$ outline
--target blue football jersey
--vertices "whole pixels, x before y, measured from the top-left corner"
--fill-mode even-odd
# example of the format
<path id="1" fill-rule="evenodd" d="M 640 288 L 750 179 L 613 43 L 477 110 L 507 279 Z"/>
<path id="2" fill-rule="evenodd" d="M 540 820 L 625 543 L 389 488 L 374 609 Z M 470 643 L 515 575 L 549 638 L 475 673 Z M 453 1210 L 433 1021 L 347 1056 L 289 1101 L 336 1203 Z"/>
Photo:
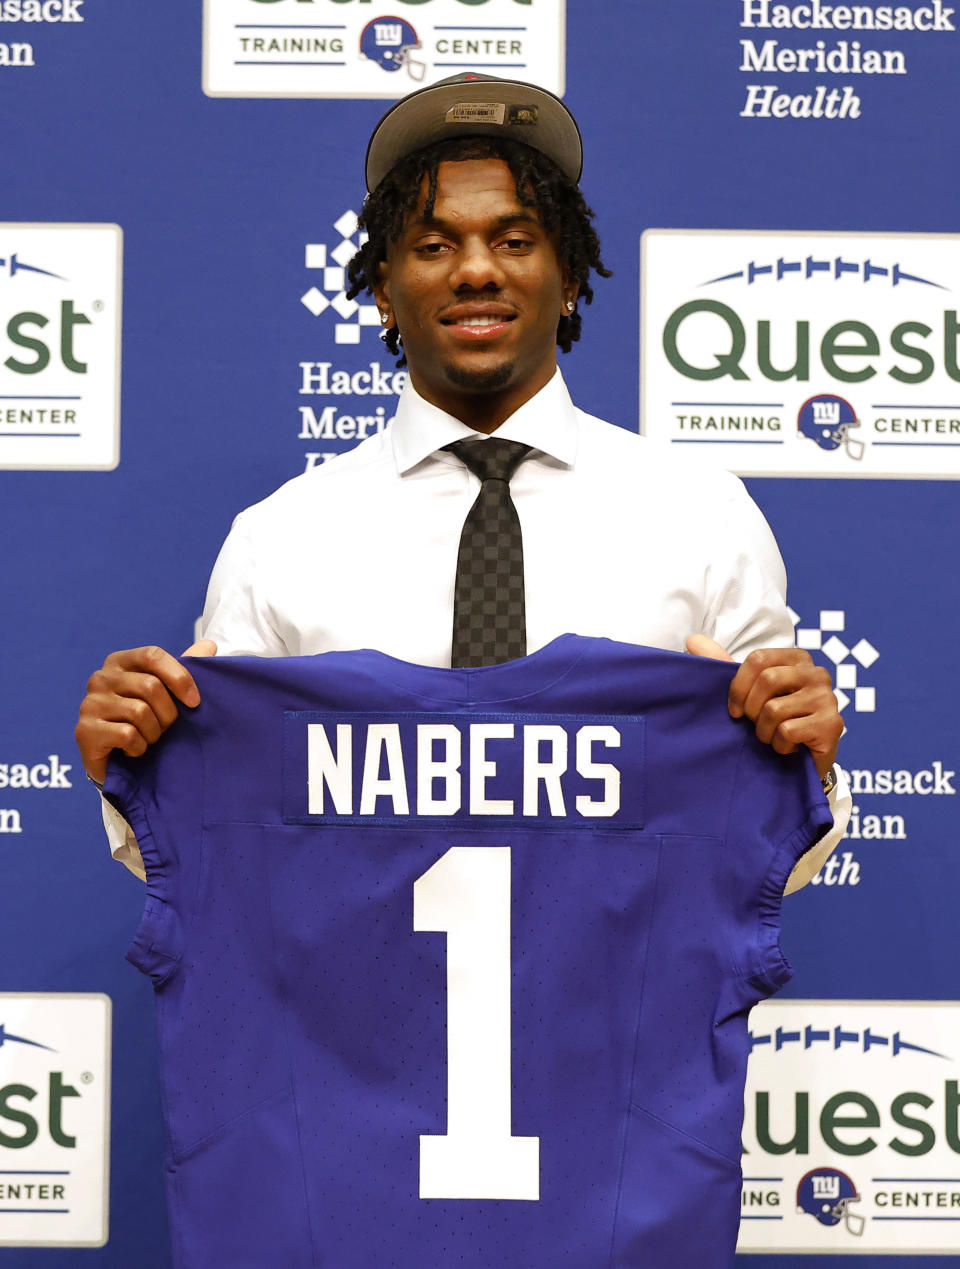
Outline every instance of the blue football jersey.
<path id="1" fill-rule="evenodd" d="M 148 872 L 146 908 L 128 957 L 155 983 L 169 1152 L 168 1187 L 176 1262 L 183 1269 L 603 1269 L 719 1269 L 732 1264 L 739 1216 L 740 1142 L 749 1009 L 790 977 L 777 937 L 782 888 L 795 862 L 832 822 L 810 757 L 777 755 L 726 710 L 733 665 L 568 634 L 523 660 L 469 671 L 415 667 L 371 650 L 286 659 L 228 658 L 190 661 L 202 697 L 142 759 L 112 761 L 105 792 L 134 827 Z"/>

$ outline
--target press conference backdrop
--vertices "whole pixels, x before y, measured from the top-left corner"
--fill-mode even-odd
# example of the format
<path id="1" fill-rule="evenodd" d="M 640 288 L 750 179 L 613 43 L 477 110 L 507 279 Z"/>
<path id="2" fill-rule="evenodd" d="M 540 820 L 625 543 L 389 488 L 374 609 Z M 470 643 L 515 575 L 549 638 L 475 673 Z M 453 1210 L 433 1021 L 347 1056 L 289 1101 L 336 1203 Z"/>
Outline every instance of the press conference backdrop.
<path id="1" fill-rule="evenodd" d="M 867 1264 L 944 1264 L 960 1250 L 960 1021 L 956 921 L 958 502 L 960 467 L 960 248 L 954 130 L 959 111 L 960 16 L 948 5 L 694 0 L 639 4 L 624 0 L 312 0 L 3 0 L 0 9 L 0 421 L 3 653 L 0 675 L 0 1261 L 18 1266 L 89 1265 L 162 1269 L 169 1264 L 151 989 L 122 958 L 140 912 L 141 886 L 107 857 L 96 804 L 71 744 L 78 699 L 107 651 L 154 641 L 177 652 L 191 642 L 208 572 L 234 514 L 294 475 L 333 458 L 391 421 L 403 379 L 382 347 L 370 298 L 345 299 L 343 268 L 356 246 L 364 147 L 375 120 L 397 96 L 460 70 L 477 69 L 538 82 L 564 95 L 585 134 L 584 180 L 614 277 L 600 284 L 579 345 L 561 361 L 575 398 L 592 412 L 742 474 L 773 526 L 788 563 L 798 642 L 834 673 L 856 803 L 846 840 L 820 877 L 784 906 L 785 944 L 797 974 L 780 999 L 756 1012 L 744 1134 L 743 1263 L 778 1265 L 859 1253 Z M 314 551 L 351 554 L 354 526 L 348 518 Z M 656 542 L 621 541 L 624 581 Z"/>

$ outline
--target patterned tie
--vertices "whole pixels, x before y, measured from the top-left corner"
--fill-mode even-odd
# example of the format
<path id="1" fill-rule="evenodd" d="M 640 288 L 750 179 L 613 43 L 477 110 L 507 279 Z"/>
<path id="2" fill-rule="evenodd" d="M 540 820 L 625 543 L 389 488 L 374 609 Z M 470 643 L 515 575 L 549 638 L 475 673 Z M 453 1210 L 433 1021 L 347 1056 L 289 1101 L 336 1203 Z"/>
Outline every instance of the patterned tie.
<path id="1" fill-rule="evenodd" d="M 455 587 L 452 656 L 452 667 L 477 667 L 499 663 L 526 655 L 525 601 L 521 525 L 509 489 L 509 481 L 532 447 L 505 439 L 492 438 L 488 440 L 463 439 L 444 447 L 455 454 L 482 481 L 481 489 L 464 522 L 459 549 Z"/>

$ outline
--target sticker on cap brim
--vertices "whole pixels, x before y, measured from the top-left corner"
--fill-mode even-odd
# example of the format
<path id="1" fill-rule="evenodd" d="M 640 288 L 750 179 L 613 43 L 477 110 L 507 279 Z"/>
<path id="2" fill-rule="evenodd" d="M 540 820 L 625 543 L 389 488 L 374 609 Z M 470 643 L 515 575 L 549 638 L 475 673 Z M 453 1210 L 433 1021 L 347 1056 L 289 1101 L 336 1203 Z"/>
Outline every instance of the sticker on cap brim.
<path id="1" fill-rule="evenodd" d="M 537 123 L 538 119 L 538 106 L 532 105 L 514 105 L 510 107 L 507 122 L 514 125 L 533 125 Z"/>
<path id="2" fill-rule="evenodd" d="M 506 113 L 506 105 L 502 103 L 459 103 L 454 105 L 446 112 L 445 123 L 485 123 L 497 125 L 503 125 Z"/>

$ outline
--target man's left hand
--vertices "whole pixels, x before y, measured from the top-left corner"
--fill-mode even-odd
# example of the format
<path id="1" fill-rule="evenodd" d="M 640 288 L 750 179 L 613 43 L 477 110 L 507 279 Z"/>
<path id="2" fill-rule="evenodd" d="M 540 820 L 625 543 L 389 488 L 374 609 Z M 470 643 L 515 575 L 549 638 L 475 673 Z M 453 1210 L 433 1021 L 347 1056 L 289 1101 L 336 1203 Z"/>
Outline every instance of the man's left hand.
<path id="1" fill-rule="evenodd" d="M 794 647 L 754 650 L 744 660 L 731 683 L 728 700 L 731 717 L 745 716 L 755 723 L 757 737 L 784 755 L 805 746 L 810 750 L 819 774 L 823 777 L 834 764 L 843 727 L 829 672 L 813 662 L 808 652 Z M 685 642 L 689 653 L 724 660 L 734 660 L 721 646 L 707 636 L 695 633 Z"/>

